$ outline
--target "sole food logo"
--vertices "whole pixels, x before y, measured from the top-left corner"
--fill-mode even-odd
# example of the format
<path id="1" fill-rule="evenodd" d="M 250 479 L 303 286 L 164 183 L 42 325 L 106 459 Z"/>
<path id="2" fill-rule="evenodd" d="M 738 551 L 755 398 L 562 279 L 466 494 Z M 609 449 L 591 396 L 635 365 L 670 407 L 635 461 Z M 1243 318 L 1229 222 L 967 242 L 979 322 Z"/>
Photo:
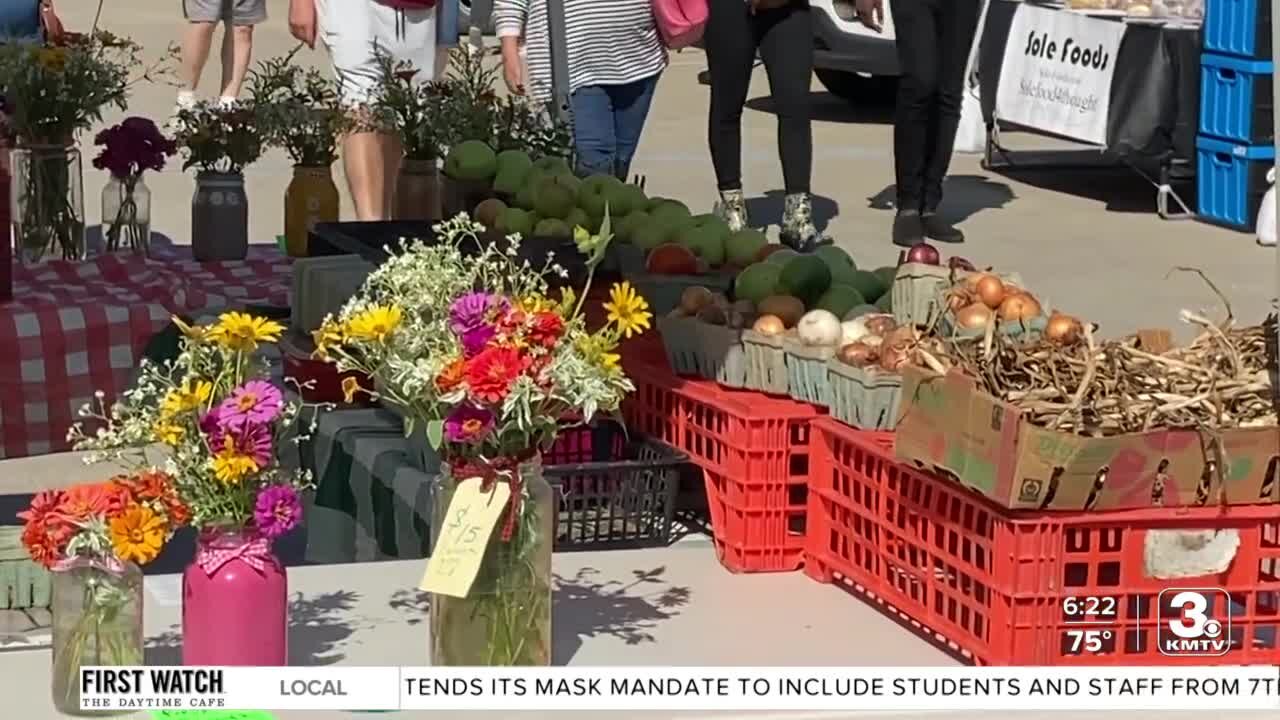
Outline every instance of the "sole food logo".
<path id="1" fill-rule="evenodd" d="M 1231 647 L 1231 598 L 1225 590 L 1217 588 L 1173 588 L 1162 591 L 1159 596 L 1157 643 L 1161 654 L 1172 656 L 1193 656 L 1210 657 L 1226 655 Z"/>

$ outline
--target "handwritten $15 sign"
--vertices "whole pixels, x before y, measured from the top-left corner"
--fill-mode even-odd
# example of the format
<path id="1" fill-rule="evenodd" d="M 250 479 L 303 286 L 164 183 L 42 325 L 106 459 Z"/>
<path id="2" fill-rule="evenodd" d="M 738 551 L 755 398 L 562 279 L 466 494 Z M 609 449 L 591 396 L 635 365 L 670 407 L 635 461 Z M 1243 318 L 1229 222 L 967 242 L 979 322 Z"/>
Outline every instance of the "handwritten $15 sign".
<path id="1" fill-rule="evenodd" d="M 486 547 L 511 494 L 511 487 L 505 482 L 495 482 L 490 490 L 482 490 L 480 478 L 470 478 L 459 483 L 450 503 L 446 521 L 428 561 L 426 572 L 419 586 L 421 590 L 459 598 L 466 597 L 477 576 Z"/>

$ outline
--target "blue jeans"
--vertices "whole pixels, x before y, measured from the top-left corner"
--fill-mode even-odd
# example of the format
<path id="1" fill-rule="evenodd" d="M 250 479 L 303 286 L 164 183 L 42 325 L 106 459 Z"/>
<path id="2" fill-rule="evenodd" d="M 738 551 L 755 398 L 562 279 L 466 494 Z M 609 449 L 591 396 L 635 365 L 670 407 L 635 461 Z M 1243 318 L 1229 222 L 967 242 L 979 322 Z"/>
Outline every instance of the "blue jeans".
<path id="1" fill-rule="evenodd" d="M 15 41 L 36 41 L 40 39 L 41 30 L 38 0 L 0 0 L 0 42 Z"/>
<path id="2" fill-rule="evenodd" d="M 573 115 L 574 135 L 577 159 L 576 172 L 580 175 L 607 174 L 626 181 L 632 160 L 639 142 L 659 76 L 654 76 L 621 85 L 597 85 L 581 87 L 571 95 L 570 102 Z"/>

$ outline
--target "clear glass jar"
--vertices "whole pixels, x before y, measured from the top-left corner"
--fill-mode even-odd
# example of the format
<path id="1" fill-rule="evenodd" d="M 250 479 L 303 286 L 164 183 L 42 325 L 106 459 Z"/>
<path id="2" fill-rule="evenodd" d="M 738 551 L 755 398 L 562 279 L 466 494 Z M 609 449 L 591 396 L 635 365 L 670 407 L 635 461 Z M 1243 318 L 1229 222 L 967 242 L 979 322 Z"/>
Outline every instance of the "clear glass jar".
<path id="1" fill-rule="evenodd" d="M 15 255 L 22 264 L 38 264 L 50 259 L 81 260 L 85 255 L 83 184 L 80 151 L 74 146 L 40 145 L 21 145 L 12 152 L 11 217 Z"/>
<path id="2" fill-rule="evenodd" d="M 52 667 L 51 688 L 53 704 L 61 713 L 76 715 L 99 715 L 126 714 L 130 712 L 84 711 L 80 709 L 79 673 L 82 666 L 139 666 L 144 664 L 143 643 L 143 575 L 137 564 L 123 563 L 118 572 L 84 561 L 66 569 L 52 572 Z"/>
<path id="3" fill-rule="evenodd" d="M 122 179 L 111 177 L 102 192 L 102 211 L 101 220 L 106 251 L 113 252 L 124 250 L 143 255 L 148 255 L 150 246 L 150 225 L 151 193 L 142 178 L 138 176 Z"/>
<path id="4" fill-rule="evenodd" d="M 431 595 L 431 662 L 433 666 L 548 666 L 551 661 L 551 561 L 554 536 L 555 503 L 552 488 L 543 476 L 541 462 L 534 460 L 520 465 L 521 488 L 517 519 L 509 539 L 503 539 L 503 527 L 508 519 L 504 511 L 491 537 L 474 584 L 465 599 L 435 594 Z M 432 544 L 433 548 L 448 516 L 448 509 L 458 482 L 446 462 L 438 478 L 433 501 Z"/>

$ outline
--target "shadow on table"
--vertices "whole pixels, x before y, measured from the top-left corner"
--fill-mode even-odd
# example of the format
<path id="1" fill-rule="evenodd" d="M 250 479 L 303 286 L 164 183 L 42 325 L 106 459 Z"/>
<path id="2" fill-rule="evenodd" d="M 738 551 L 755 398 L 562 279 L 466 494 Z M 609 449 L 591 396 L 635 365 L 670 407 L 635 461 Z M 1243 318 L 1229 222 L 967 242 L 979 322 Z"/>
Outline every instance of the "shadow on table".
<path id="1" fill-rule="evenodd" d="M 288 642 L 289 664 L 293 666 L 321 666 L 339 663 L 346 657 L 341 645 L 356 631 L 349 613 L 360 596 L 352 591 L 335 591 L 308 597 L 298 595 L 290 602 L 289 611 L 290 624 Z M 164 633 L 147 639 L 145 658 L 147 665 L 180 665 L 182 661 L 182 637 L 180 627 L 174 626 Z"/>
<path id="2" fill-rule="evenodd" d="M 947 177 L 944 187 L 944 199 L 938 213 L 949 222 L 959 223 L 984 210 L 993 209 L 1001 209 L 1017 197 L 1011 188 L 1006 182 L 994 181 L 987 177 L 976 175 L 955 175 Z M 868 198 L 868 207 L 877 210 L 894 210 L 896 205 L 896 185 L 891 184 L 872 197 Z"/>
<path id="3" fill-rule="evenodd" d="M 785 192 L 781 190 L 770 190 L 762 196 L 751 197 L 746 200 L 747 212 L 753 227 L 762 227 L 769 225 L 780 225 L 784 208 Z M 828 224 L 839 212 L 839 204 L 832 198 L 814 194 L 812 198 L 813 219 L 819 230 L 825 229 Z"/>
<path id="4" fill-rule="evenodd" d="M 667 568 L 660 566 L 649 571 L 636 570 L 630 582 L 596 579 L 600 572 L 593 568 L 582 568 L 573 576 L 554 575 L 552 664 L 565 666 L 582 646 L 584 638 L 606 636 L 622 639 L 628 646 L 655 641 L 651 632 L 659 623 L 679 614 L 679 609 L 688 603 L 691 593 L 688 587 L 672 585 L 661 579 Z M 410 617 L 405 622 L 413 627 L 426 622 L 430 607 L 430 594 L 415 590 L 401 590 L 392 595 L 389 607 Z"/>
<path id="5" fill-rule="evenodd" d="M 688 587 L 671 585 L 662 579 L 667 568 L 662 566 L 649 570 L 635 570 L 632 581 L 598 580 L 599 570 L 584 567 L 571 577 L 555 575 L 556 587 L 553 605 L 553 665 L 566 665 L 580 649 L 585 638 L 608 636 L 621 639 L 628 645 L 655 642 L 651 631 L 661 622 L 679 614 L 679 609 L 688 603 L 691 593 Z"/>

